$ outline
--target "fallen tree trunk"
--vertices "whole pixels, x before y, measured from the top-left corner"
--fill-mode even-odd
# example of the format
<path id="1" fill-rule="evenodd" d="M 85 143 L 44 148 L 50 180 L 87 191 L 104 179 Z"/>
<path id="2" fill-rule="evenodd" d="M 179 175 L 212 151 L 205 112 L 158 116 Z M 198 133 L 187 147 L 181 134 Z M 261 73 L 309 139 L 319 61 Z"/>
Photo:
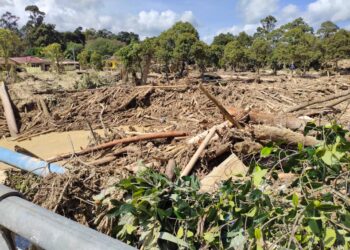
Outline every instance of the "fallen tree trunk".
<path id="1" fill-rule="evenodd" d="M 339 94 L 323 97 L 325 98 L 319 98 L 315 100 L 306 102 L 296 106 L 290 108 L 285 111 L 287 112 L 293 112 L 301 109 L 312 105 L 314 104 L 326 102 L 332 100 L 345 96 L 350 95 L 350 91 L 347 91 Z"/>
<path id="2" fill-rule="evenodd" d="M 298 145 L 296 144 L 301 143 L 306 146 L 314 146 L 320 143 L 315 137 L 309 136 L 304 136 L 303 134 L 291 131 L 290 129 L 273 127 L 271 126 L 253 126 L 253 130 L 254 138 L 261 141 L 267 141 L 280 142 L 293 145 Z"/>
<path id="3" fill-rule="evenodd" d="M 254 124 L 261 124 L 281 127 L 285 127 L 294 130 L 303 130 L 308 121 L 304 120 L 305 119 L 300 119 L 288 114 L 275 114 L 256 111 L 252 110 L 247 112 L 243 110 L 238 108 L 230 107 L 231 108 L 227 108 L 228 112 L 232 115 L 238 120 L 242 119 L 242 118 L 247 116 L 248 117 L 250 122 Z"/>
<path id="4" fill-rule="evenodd" d="M 188 164 L 186 166 L 181 173 L 180 177 L 186 176 L 190 173 L 193 167 L 197 161 L 199 157 L 204 150 L 208 143 L 215 133 L 216 131 L 216 126 L 212 127 L 209 132 L 195 153 L 192 157 Z"/>
<path id="5" fill-rule="evenodd" d="M 70 153 L 59 155 L 55 157 L 48 159 L 48 162 L 55 162 L 71 157 L 72 155 L 76 155 L 77 156 L 87 154 L 96 151 L 104 149 L 113 147 L 116 145 L 129 143 L 142 141 L 149 140 L 165 138 L 182 137 L 187 135 L 187 133 L 186 132 L 178 131 L 170 131 L 168 132 L 163 132 L 153 133 L 142 135 L 126 138 L 116 140 L 98 145 L 94 147 L 87 148 L 83 150 L 72 153 Z"/>
<path id="6" fill-rule="evenodd" d="M 1 82 L 0 85 L 0 98 L 1 98 L 4 110 L 4 114 L 7 122 L 8 128 L 12 137 L 16 137 L 19 131 L 18 130 L 18 129 L 15 117 L 12 107 L 10 99 L 5 85 L 4 82 Z"/>
<path id="7" fill-rule="evenodd" d="M 199 87 L 200 90 L 216 105 L 222 113 L 226 119 L 232 123 L 232 124 L 238 128 L 242 128 L 242 126 L 233 118 L 222 104 L 211 94 L 205 89 L 203 85 L 200 84 Z"/>
<path id="8" fill-rule="evenodd" d="M 239 175 L 245 176 L 248 170 L 248 169 L 244 164 L 235 154 L 231 154 L 229 157 L 218 166 L 214 168 L 211 172 L 200 181 L 201 185 L 199 192 L 214 192 L 217 188 L 219 184 L 223 181 L 227 180 L 232 177 Z"/>

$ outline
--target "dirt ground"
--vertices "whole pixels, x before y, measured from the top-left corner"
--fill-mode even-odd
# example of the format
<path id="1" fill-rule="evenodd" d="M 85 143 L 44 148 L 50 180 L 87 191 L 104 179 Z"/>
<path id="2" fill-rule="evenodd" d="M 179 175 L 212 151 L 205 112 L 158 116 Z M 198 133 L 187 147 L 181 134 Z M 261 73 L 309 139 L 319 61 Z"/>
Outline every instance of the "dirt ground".
<path id="1" fill-rule="evenodd" d="M 107 150 L 98 151 L 78 157 L 74 156 L 61 163 L 69 165 L 70 172 L 68 176 L 55 177 L 39 180 L 12 170 L 5 175 L 5 165 L 0 166 L 0 182 L 7 178 L 6 183 L 17 188 L 19 183 L 27 183 L 27 187 L 21 189 L 32 201 L 82 223 L 105 231 L 93 221 L 96 211 L 92 197 L 122 177 L 136 173 L 140 159 L 146 165 L 164 172 L 168 159 L 174 159 L 180 169 L 186 165 L 199 145 L 186 143 L 188 139 L 224 121 L 223 116 L 218 109 L 198 88 L 200 83 L 226 107 L 233 107 L 248 111 L 255 110 L 275 115 L 286 115 L 288 109 L 302 103 L 349 91 L 350 77 L 345 75 L 326 77 L 311 75 L 307 77 L 292 76 L 282 73 L 277 76 L 262 75 L 258 81 L 253 73 L 243 73 L 221 72 L 209 75 L 204 81 L 195 73 L 184 79 L 174 80 L 166 84 L 160 84 L 161 80 L 152 79 L 153 85 L 135 87 L 111 81 L 110 86 L 87 90 L 74 90 L 73 85 L 80 76 L 73 72 L 59 77 L 42 75 L 34 80 L 28 80 L 8 86 L 10 95 L 18 112 L 20 133 L 16 139 L 10 139 L 2 108 L 0 106 L 0 146 L 12 149 L 18 145 L 45 159 L 64 153 L 67 153 L 113 140 L 151 132 L 174 131 L 185 131 L 189 136 L 179 138 L 148 141 L 116 146 Z M 243 130 L 226 128 L 220 132 L 218 138 L 209 144 L 208 148 L 194 167 L 194 173 L 200 177 L 205 175 L 215 166 L 221 163 L 231 152 L 235 152 L 244 162 L 248 162 L 257 151 L 252 143 L 243 146 L 244 142 L 251 140 L 252 134 L 248 126 Z M 290 113 L 294 117 L 305 117 L 326 122 L 334 118 L 345 126 L 349 126 L 350 109 L 346 100 L 340 103 L 329 102 L 316 104 Z M 216 153 L 224 145 L 229 149 L 222 154 Z M 96 161 L 107 158 L 111 160 L 101 164 Z M 43 191 L 38 187 L 48 187 L 51 192 Z M 212 75 L 219 75 L 216 80 Z M 46 109 L 40 100 L 45 102 Z"/>

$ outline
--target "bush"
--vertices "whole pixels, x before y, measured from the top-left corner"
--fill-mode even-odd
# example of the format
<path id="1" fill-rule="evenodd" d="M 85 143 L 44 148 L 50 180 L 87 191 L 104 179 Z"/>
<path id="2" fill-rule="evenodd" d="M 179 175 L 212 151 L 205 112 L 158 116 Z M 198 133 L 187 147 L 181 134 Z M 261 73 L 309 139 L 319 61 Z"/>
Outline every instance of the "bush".
<path id="1" fill-rule="evenodd" d="M 124 200 L 111 200 L 108 216 L 115 220 L 114 236 L 134 246 L 144 249 L 186 249 L 288 249 L 327 249 L 331 248 L 346 249 L 350 246 L 350 204 L 347 192 L 350 169 L 350 144 L 345 138 L 347 132 L 336 124 L 320 128 L 310 123 L 305 130 L 305 134 L 312 130 L 322 142 L 316 147 L 308 147 L 282 148 L 277 145 L 273 145 L 263 148 L 259 160 L 252 167 L 250 177 L 226 181 L 215 194 L 197 193 L 201 185 L 195 176 L 179 178 L 174 184 L 164 176 L 149 169 L 118 183 L 115 188 L 124 192 Z M 278 186 L 273 186 L 279 179 L 279 174 L 290 173 L 295 176 L 291 185 L 283 188 L 283 182 Z"/>

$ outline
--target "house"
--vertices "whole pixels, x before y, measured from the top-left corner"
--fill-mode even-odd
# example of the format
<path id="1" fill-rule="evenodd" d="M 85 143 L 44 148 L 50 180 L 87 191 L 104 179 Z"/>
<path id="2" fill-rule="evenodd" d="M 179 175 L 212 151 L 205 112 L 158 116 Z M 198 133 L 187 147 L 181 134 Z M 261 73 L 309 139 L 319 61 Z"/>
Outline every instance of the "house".
<path id="1" fill-rule="evenodd" d="M 15 61 L 19 65 L 25 68 L 26 70 L 31 72 L 36 71 L 46 71 L 50 68 L 51 62 L 48 60 L 33 56 L 26 56 L 22 57 L 11 57 L 11 60 Z"/>
<path id="2" fill-rule="evenodd" d="M 63 71 L 71 71 L 75 70 L 80 69 L 80 64 L 79 62 L 67 59 L 61 62 L 60 63 L 61 67 L 65 70 Z"/>
<path id="3" fill-rule="evenodd" d="M 104 69 L 109 70 L 116 70 L 120 64 L 120 60 L 115 56 L 113 56 L 105 60 L 105 65 Z"/>
<path id="4" fill-rule="evenodd" d="M 5 58 L 1 57 L 0 58 L 0 71 L 3 70 L 5 70 Z M 15 61 L 10 58 L 8 60 L 8 64 L 10 67 L 13 66 L 17 67 L 19 64 Z"/>

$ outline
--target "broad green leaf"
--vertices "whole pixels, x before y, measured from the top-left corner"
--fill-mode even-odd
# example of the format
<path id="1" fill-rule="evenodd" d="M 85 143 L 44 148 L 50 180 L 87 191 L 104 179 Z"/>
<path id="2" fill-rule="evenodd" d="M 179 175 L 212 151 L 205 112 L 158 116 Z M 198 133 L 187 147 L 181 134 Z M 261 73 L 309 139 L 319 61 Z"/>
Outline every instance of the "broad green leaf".
<path id="1" fill-rule="evenodd" d="M 167 232 L 160 232 L 159 238 L 164 240 L 172 242 L 180 246 L 186 247 L 189 248 L 189 247 L 188 243 L 183 240 L 182 240 Z"/>
<path id="2" fill-rule="evenodd" d="M 248 212 L 244 214 L 248 217 L 254 217 L 256 215 L 257 211 L 257 207 L 254 207 Z"/>
<path id="3" fill-rule="evenodd" d="M 340 207 L 342 206 L 338 206 L 331 204 L 319 204 L 321 205 L 317 206 L 317 209 L 324 212 L 331 212 L 336 211 L 342 208 Z"/>
<path id="4" fill-rule="evenodd" d="M 308 222 L 309 227 L 313 233 L 317 236 L 319 236 L 321 233 L 321 229 L 317 221 L 312 219 L 311 218 Z"/>
<path id="5" fill-rule="evenodd" d="M 254 186 L 258 187 L 262 182 L 264 176 L 267 174 L 268 170 L 266 169 L 262 169 L 258 166 L 256 166 L 252 175 L 253 177 L 253 182 Z"/>
<path id="6" fill-rule="evenodd" d="M 127 234 L 131 235 L 136 228 L 136 227 L 130 224 L 127 224 L 123 227 L 125 227 Z"/>
<path id="7" fill-rule="evenodd" d="M 297 208 L 297 207 L 299 203 L 299 198 L 297 194 L 293 193 L 292 198 L 292 202 L 295 208 Z"/>
<path id="8" fill-rule="evenodd" d="M 326 228 L 324 240 L 324 244 L 326 248 L 331 248 L 334 244 L 336 240 L 336 233 L 334 229 L 330 228 Z"/>
<path id="9" fill-rule="evenodd" d="M 187 230 L 186 234 L 187 238 L 190 238 L 194 236 L 194 233 L 192 231 L 188 230 Z"/>
<path id="10" fill-rule="evenodd" d="M 214 234 L 210 232 L 206 232 L 205 234 L 204 232 L 204 239 L 209 243 L 213 242 L 215 239 L 215 235 Z"/>
<path id="11" fill-rule="evenodd" d="M 263 237 L 262 236 L 261 229 L 259 228 L 255 228 L 254 233 L 256 239 L 259 240 Z"/>
<path id="12" fill-rule="evenodd" d="M 182 226 L 178 229 L 178 231 L 176 237 L 178 238 L 182 238 L 184 234 L 184 230 Z"/>
<path id="13" fill-rule="evenodd" d="M 266 158 L 266 157 L 270 156 L 271 152 L 272 152 L 272 148 L 270 147 L 265 147 L 261 149 L 260 155 L 262 158 Z"/>

